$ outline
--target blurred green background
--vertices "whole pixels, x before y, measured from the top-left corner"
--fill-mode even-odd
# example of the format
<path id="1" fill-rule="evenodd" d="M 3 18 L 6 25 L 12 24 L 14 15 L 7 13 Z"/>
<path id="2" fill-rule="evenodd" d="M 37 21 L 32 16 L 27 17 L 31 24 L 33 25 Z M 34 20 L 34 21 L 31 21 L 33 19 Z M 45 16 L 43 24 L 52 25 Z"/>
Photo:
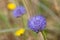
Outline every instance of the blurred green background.
<path id="1" fill-rule="evenodd" d="M 60 0 L 0 0 L 0 40 L 60 40 Z M 47 23 L 46 27 L 44 31 L 45 32 L 42 32 L 38 33 L 38 34 L 30 30 L 26 30 L 24 34 L 22 36 L 18 37 L 17 38 L 14 34 L 15 31 L 21 28 L 29 29 L 27 27 L 27 20 L 32 16 L 37 15 L 40 14 L 46 17 Z M 25 14 L 22 16 L 18 18 L 14 18 L 12 15 L 12 10 L 8 10 L 7 5 L 9 2 L 15 3 L 17 5 L 15 6 L 23 5 L 26 9 L 26 14 Z"/>

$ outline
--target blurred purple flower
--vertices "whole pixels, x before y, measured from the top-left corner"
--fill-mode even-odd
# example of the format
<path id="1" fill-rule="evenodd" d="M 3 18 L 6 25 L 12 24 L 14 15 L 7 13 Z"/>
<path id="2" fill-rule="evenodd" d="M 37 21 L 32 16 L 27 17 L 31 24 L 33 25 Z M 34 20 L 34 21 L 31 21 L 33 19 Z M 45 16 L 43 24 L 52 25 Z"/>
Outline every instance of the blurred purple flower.
<path id="1" fill-rule="evenodd" d="M 19 17 L 25 13 L 26 11 L 25 7 L 23 6 L 18 6 L 13 12 L 13 16 L 15 17 Z"/>
<path id="2" fill-rule="evenodd" d="M 46 21 L 45 17 L 44 17 L 40 15 L 36 16 L 35 16 L 29 19 L 28 22 L 28 28 L 29 28 L 34 31 L 37 32 L 44 30 L 44 29 L 46 25 Z"/>

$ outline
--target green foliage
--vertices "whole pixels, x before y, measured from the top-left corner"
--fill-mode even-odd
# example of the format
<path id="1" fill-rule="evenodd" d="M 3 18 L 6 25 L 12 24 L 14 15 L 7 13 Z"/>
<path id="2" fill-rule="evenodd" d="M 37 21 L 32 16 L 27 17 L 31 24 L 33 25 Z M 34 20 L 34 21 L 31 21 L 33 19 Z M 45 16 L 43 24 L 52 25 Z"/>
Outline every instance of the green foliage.
<path id="1" fill-rule="evenodd" d="M 3 12 L 0 12 L 0 21 L 1 19 L 3 23 L 4 22 L 6 24 L 6 28 L 10 28 L 10 24 L 7 16 L 4 15 Z"/>

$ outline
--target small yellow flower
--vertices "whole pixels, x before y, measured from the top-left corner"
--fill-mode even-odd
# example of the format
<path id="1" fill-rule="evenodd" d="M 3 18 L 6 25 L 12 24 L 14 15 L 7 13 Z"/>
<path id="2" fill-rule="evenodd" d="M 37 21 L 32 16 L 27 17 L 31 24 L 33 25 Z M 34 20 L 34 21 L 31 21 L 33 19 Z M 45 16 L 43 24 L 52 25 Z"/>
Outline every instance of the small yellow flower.
<path id="1" fill-rule="evenodd" d="M 24 35 L 25 29 L 22 28 L 20 29 L 15 32 L 15 36 L 21 36 L 23 33 Z"/>
<path id="2" fill-rule="evenodd" d="M 14 10 L 16 7 L 17 6 L 13 3 L 8 3 L 7 8 L 10 10 Z"/>

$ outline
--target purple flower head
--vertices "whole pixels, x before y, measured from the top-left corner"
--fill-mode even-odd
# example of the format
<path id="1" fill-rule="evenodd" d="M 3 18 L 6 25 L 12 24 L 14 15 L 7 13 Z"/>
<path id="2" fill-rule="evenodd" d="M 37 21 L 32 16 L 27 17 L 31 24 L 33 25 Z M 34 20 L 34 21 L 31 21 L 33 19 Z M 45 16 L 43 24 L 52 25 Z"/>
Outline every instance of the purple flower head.
<path id="1" fill-rule="evenodd" d="M 34 31 L 37 32 L 44 30 L 44 29 L 46 25 L 46 21 L 45 17 L 44 17 L 40 15 L 36 16 L 35 16 L 29 19 L 28 22 L 28 28 L 29 28 Z"/>
<path id="2" fill-rule="evenodd" d="M 23 6 L 18 6 L 13 12 L 13 16 L 15 17 L 19 17 L 25 13 L 26 11 L 25 7 Z"/>

